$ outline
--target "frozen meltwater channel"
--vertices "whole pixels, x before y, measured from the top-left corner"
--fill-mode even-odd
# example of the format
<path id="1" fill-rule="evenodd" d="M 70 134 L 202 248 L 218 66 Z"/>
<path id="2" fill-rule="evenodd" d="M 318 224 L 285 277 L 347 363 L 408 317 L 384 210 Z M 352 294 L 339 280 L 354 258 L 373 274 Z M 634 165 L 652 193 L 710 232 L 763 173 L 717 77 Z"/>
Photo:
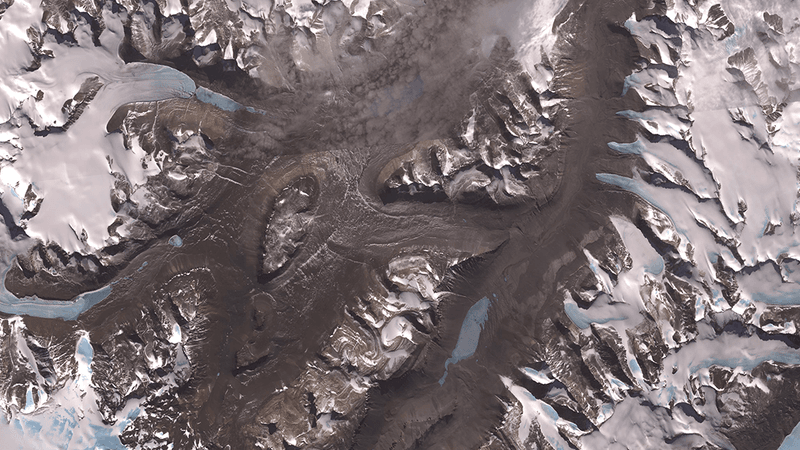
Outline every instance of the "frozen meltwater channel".
<path id="1" fill-rule="evenodd" d="M 119 17 L 106 8 L 103 12 L 105 29 L 99 37 L 100 46 L 96 47 L 92 41 L 92 32 L 87 23 L 74 31 L 77 45 L 59 45 L 42 22 L 42 6 L 35 0 L 18 0 L 7 9 L 0 20 L 0 46 L 3 50 L 0 67 L 3 82 L 0 91 L 0 197 L 17 222 L 29 207 L 23 200 L 29 188 L 44 199 L 38 213 L 27 222 L 26 232 L 29 236 L 59 243 L 67 252 L 95 250 L 107 244 L 109 225 L 116 219 L 109 195 L 115 181 L 111 171 L 123 174 L 135 189 L 140 189 L 149 176 L 158 173 L 158 166 L 135 143 L 130 150 L 125 148 L 121 134 L 108 132 L 105 126 L 117 108 L 128 103 L 193 97 L 231 112 L 240 109 L 258 112 L 221 95 L 197 86 L 187 75 L 169 67 L 142 63 L 125 64 L 116 54 L 125 31 Z M 61 107 L 76 94 L 86 82 L 95 79 L 101 86 L 78 120 L 65 131 L 54 131 L 38 136 L 30 122 L 38 129 L 64 126 L 69 116 Z M 45 36 L 42 49 L 52 51 L 53 58 L 43 58 L 37 71 L 26 70 L 35 62 L 28 44 L 28 28 Z"/>

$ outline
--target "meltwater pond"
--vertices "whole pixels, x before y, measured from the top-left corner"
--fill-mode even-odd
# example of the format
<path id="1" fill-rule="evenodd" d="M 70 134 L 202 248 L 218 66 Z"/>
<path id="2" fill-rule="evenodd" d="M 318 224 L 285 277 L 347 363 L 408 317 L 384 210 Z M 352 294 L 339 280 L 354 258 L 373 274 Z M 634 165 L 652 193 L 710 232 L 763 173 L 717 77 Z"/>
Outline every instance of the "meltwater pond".
<path id="1" fill-rule="evenodd" d="M 181 237 L 177 235 L 173 235 L 168 241 L 169 244 L 174 247 L 180 247 L 183 245 L 183 241 Z"/>
<path id="2" fill-rule="evenodd" d="M 439 381 L 439 385 L 443 385 L 448 374 L 447 369 L 450 364 L 454 364 L 472 356 L 477 349 L 478 344 L 481 332 L 485 323 L 488 318 L 488 310 L 491 303 L 486 296 L 473 305 L 469 310 L 462 324 L 457 344 L 450 357 L 445 363 L 445 370 L 443 375 Z"/>

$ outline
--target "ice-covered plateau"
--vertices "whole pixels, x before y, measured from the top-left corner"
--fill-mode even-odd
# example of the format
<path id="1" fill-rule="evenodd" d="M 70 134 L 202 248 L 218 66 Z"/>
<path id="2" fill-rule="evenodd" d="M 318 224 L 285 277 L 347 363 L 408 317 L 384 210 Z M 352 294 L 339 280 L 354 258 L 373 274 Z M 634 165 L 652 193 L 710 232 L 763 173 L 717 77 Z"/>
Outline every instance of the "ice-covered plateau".
<path id="1" fill-rule="evenodd" d="M 517 385 L 508 384 L 521 406 L 509 404 L 508 427 L 516 427 L 518 442 L 524 444 L 529 428 L 555 448 L 794 448 L 792 430 L 799 421 L 796 397 L 784 395 L 797 389 L 799 294 L 794 270 L 798 263 L 798 171 L 800 144 L 798 53 L 799 11 L 792 2 L 674 2 L 648 15 L 633 15 L 624 24 L 639 46 L 640 66 L 626 78 L 622 95 L 639 95 L 645 109 L 618 111 L 619 115 L 636 123 L 639 137 L 634 142 L 609 142 L 610 151 L 641 158 L 631 173 L 597 173 L 597 180 L 635 194 L 638 200 L 633 218 L 611 217 L 613 245 L 583 249 L 586 264 L 563 286 L 564 321 L 552 325 L 570 330 L 564 335 L 589 370 L 597 391 L 588 389 L 551 348 L 543 348 L 540 363 L 520 369 L 550 397 L 565 389 L 593 426 L 586 429 L 559 416 L 544 400 Z"/>
<path id="2" fill-rule="evenodd" d="M 622 95 L 637 95 L 645 109 L 617 112 L 637 125 L 638 137 L 632 142 L 608 142 L 610 151 L 640 158 L 630 173 L 596 173 L 598 181 L 635 194 L 637 200 L 632 217 L 611 216 L 611 226 L 582 243 L 582 250 L 573 257 L 586 262 L 562 284 L 564 315 L 548 324 L 553 337 L 538 348 L 539 357 L 531 364 L 519 368 L 526 383 L 502 379 L 516 400 L 509 402 L 503 431 L 484 448 L 796 448 L 800 417 L 795 394 L 800 356 L 797 325 L 800 301 L 796 272 L 800 149 L 798 54 L 799 11 L 792 2 L 686 2 L 678 0 L 658 6 L 647 14 L 634 14 L 623 25 L 636 41 L 641 57 L 638 68 L 625 79 Z"/>
<path id="3" fill-rule="evenodd" d="M 607 95 L 589 72 L 593 56 L 577 51 L 596 29 L 580 23 L 595 2 L 477 2 L 466 6 L 390 0 L 294 1 L 116 1 L 8 0 L 0 4 L 0 172 L 3 278 L 0 288 L 0 435 L 9 448 L 127 449 L 461 448 L 504 449 L 792 449 L 800 439 L 800 242 L 796 238 L 800 185 L 799 8 L 791 1 L 657 1 L 604 28 L 629 40 L 637 64 L 610 96 L 640 107 L 613 111 L 634 139 L 602 142 L 604 163 L 587 162 L 580 111 Z M 566 210 L 588 211 L 587 231 L 573 237 L 574 223 L 551 227 Z M 604 196 L 624 195 L 630 208 L 613 205 Z M 454 75 L 435 65 L 443 60 L 464 71 Z M 551 252 L 534 250 L 564 240 Z M 535 307 L 514 297 L 537 298 Z"/>

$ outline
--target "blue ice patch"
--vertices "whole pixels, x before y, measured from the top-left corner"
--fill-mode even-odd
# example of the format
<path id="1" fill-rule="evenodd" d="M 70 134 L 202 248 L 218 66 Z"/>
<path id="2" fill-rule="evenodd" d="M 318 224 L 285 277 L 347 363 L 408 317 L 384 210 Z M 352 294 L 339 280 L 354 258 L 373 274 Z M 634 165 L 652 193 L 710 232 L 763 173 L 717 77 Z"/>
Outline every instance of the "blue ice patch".
<path id="1" fill-rule="evenodd" d="M 640 155 L 646 152 L 646 149 L 641 140 L 638 139 L 634 142 L 630 143 L 624 143 L 610 142 L 607 144 L 609 148 L 620 153 L 629 154 L 633 154 Z"/>
<path id="2" fill-rule="evenodd" d="M 29 384 L 26 395 L 26 402 L 24 408 L 28 408 L 32 406 L 34 404 L 33 395 L 33 389 L 32 389 Z M 42 426 L 38 427 L 41 428 L 41 427 Z"/>
<path id="3" fill-rule="evenodd" d="M 650 204 L 669 217 L 676 229 L 681 235 L 685 235 L 686 231 L 678 226 L 680 225 L 673 220 L 672 217 L 668 212 L 670 210 L 664 207 L 647 193 L 641 186 L 638 180 L 614 174 L 606 173 L 597 173 L 595 177 L 599 181 L 621 188 L 639 196 Z"/>
<path id="4" fill-rule="evenodd" d="M 187 75 L 173 68 L 161 65 L 145 63 L 137 63 L 128 67 L 128 72 L 133 78 L 133 83 L 138 83 L 137 87 L 140 87 L 139 92 L 150 92 L 156 94 L 150 98 L 153 100 L 172 98 L 189 98 L 196 89 L 196 85 L 192 79 Z"/>
<path id="5" fill-rule="evenodd" d="M 93 349 L 88 339 L 84 337 L 78 340 L 77 351 L 78 355 L 82 357 L 83 362 L 87 364 L 89 373 L 93 372 L 90 365 L 93 358 Z"/>
<path id="6" fill-rule="evenodd" d="M 226 111 L 232 112 L 244 109 L 249 112 L 265 115 L 265 111 L 245 106 L 228 97 L 210 90 L 202 87 L 198 87 L 195 93 L 197 99 L 201 101 L 215 106 Z"/>
<path id="7" fill-rule="evenodd" d="M 572 322 L 577 326 L 582 329 L 589 328 L 593 321 L 586 316 L 580 309 L 578 305 L 570 302 L 564 304 L 564 308 L 565 312 Z"/>
<path id="8" fill-rule="evenodd" d="M 638 78 L 638 73 L 634 72 L 626 77 L 624 80 L 622 95 L 624 97 L 631 87 L 641 82 Z"/>
<path id="9" fill-rule="evenodd" d="M 51 448 L 53 443 L 57 443 L 59 449 L 92 450 L 126 450 L 119 437 L 127 426 L 141 414 L 141 409 L 137 407 L 132 409 L 123 419 L 112 425 L 87 423 L 84 412 L 70 406 L 50 410 L 46 409 L 30 415 L 26 414 L 16 414 L 10 421 L 20 437 L 28 441 L 26 448 Z M 8 420 L 3 416 L 0 412 L 0 420 Z"/>
<path id="10" fill-rule="evenodd" d="M 750 294 L 752 300 L 770 305 L 780 305 L 784 306 L 789 305 L 800 305 L 800 286 L 793 283 L 795 285 L 785 288 L 787 289 L 781 290 L 777 289 L 771 292 L 755 292 Z"/>
<path id="11" fill-rule="evenodd" d="M 592 323 L 604 324 L 611 321 L 620 320 L 625 320 L 627 317 L 622 316 L 618 317 L 588 317 L 576 303 L 572 302 L 565 302 L 564 307 L 565 312 L 572 322 L 581 329 L 589 328 Z"/>
<path id="12" fill-rule="evenodd" d="M 712 357 L 690 366 L 690 371 L 694 373 L 701 369 L 707 368 L 713 365 L 735 368 L 740 367 L 746 371 L 751 371 L 760 364 L 766 361 L 772 361 L 785 364 L 800 364 L 800 353 L 788 348 L 784 351 L 775 351 L 764 355 L 760 355 L 723 358 L 724 357 Z"/>
<path id="13" fill-rule="evenodd" d="M 233 112 L 244 108 L 242 105 L 226 96 L 217 93 L 202 87 L 198 87 L 195 93 L 197 98 L 202 102 L 214 105 L 223 110 Z"/>
<path id="14" fill-rule="evenodd" d="M 119 436 L 114 428 L 94 425 L 90 425 L 94 433 L 95 442 L 94 449 L 115 450 L 128 450 L 128 448 L 121 443 Z"/>
<path id="15" fill-rule="evenodd" d="M 645 265 L 644 266 L 645 271 L 654 275 L 658 275 L 662 273 L 665 269 L 665 265 L 662 257 L 659 255 L 655 258 L 654 258 Z"/>
<path id="16" fill-rule="evenodd" d="M 542 406 L 542 407 L 545 412 L 553 422 L 556 422 L 559 418 L 559 416 L 555 409 L 550 405 L 544 402 L 541 402 Z"/>
<path id="17" fill-rule="evenodd" d="M 133 81 L 142 83 L 141 92 L 152 92 L 156 94 L 154 100 L 178 97 L 179 98 L 189 98 L 193 93 L 199 101 L 213 105 L 223 110 L 231 112 L 243 109 L 252 113 L 265 114 L 265 111 L 245 106 L 228 97 L 197 85 L 189 76 L 171 67 L 146 63 L 137 63 L 129 68 L 130 73 L 135 77 Z"/>

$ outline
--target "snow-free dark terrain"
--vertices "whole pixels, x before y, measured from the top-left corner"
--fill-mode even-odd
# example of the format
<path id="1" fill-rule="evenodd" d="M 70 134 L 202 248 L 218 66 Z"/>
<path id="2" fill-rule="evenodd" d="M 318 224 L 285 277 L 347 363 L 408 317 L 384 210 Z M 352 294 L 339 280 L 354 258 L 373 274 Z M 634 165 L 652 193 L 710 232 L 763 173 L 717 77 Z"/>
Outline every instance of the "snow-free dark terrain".
<path id="1" fill-rule="evenodd" d="M 5 0 L 0 3 L 0 236 L 0 447 L 12 449 L 227 449 L 800 449 L 800 251 L 798 197 L 800 190 L 800 8 L 794 1 L 450 0 L 157 0 Z"/>

